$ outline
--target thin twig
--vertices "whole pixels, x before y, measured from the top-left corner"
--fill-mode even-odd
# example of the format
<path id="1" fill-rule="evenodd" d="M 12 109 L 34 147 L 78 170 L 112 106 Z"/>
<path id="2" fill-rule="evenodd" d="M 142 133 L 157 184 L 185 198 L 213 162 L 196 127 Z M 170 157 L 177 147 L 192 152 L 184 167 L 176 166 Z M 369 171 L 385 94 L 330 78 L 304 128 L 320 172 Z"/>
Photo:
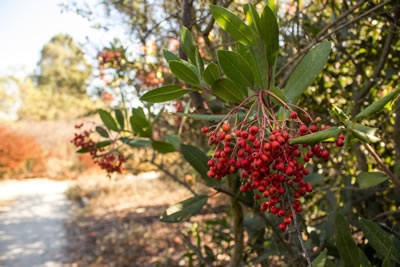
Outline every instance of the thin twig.
<path id="1" fill-rule="evenodd" d="M 212 262 L 203 256 L 201 250 L 194 245 L 192 243 L 189 237 L 179 230 L 178 229 L 179 234 L 183 237 L 185 243 L 190 249 L 194 251 L 194 252 L 202 263 L 207 265 L 208 266 L 213 267 Z"/>
<path id="2" fill-rule="evenodd" d="M 375 160 L 379 166 L 385 173 L 390 179 L 394 185 L 397 190 L 400 191 L 400 181 L 390 170 L 382 160 L 371 145 L 367 143 L 364 143 L 365 148 L 366 148 L 371 155 Z"/>

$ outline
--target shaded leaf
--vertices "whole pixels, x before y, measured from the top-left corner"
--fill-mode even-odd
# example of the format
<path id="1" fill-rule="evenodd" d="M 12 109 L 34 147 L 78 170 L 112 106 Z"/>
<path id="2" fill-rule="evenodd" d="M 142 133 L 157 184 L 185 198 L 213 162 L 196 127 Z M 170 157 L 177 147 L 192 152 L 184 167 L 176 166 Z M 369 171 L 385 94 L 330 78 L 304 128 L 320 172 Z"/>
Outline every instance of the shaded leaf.
<path id="1" fill-rule="evenodd" d="M 245 99 L 246 95 L 247 92 L 236 85 L 232 80 L 225 78 L 221 78 L 214 82 L 212 86 L 212 90 L 215 95 L 224 100 L 227 101 L 239 103 L 241 102 Z"/>
<path id="2" fill-rule="evenodd" d="M 343 129 L 335 126 L 328 129 L 317 132 L 303 136 L 291 139 L 289 141 L 290 144 L 313 144 L 325 141 L 332 139 L 336 139 L 337 138 L 339 134 L 343 132 Z"/>
<path id="3" fill-rule="evenodd" d="M 176 151 L 175 146 L 171 144 L 166 142 L 158 141 L 153 140 L 152 142 L 152 146 L 154 150 L 158 151 L 160 153 L 164 154 L 174 152 Z"/>
<path id="4" fill-rule="evenodd" d="M 108 129 L 113 131 L 117 131 L 119 130 L 117 125 L 116 122 L 112 116 L 108 111 L 102 110 L 98 110 L 98 112 L 103 123 Z"/>
<path id="5" fill-rule="evenodd" d="M 325 267 L 325 265 L 327 257 L 327 250 L 326 248 L 313 260 L 312 265 L 315 267 Z"/>
<path id="6" fill-rule="evenodd" d="M 175 204 L 169 207 L 161 216 L 160 221 L 168 223 L 172 223 L 179 222 L 186 220 L 200 211 L 203 206 L 207 203 L 208 196 L 204 195 L 198 195 L 185 200 Z"/>
<path id="7" fill-rule="evenodd" d="M 168 134 L 165 139 L 166 142 L 172 144 L 174 146 L 175 150 L 179 150 L 182 143 L 183 142 L 181 138 L 177 135 L 173 134 L 174 135 Z"/>
<path id="8" fill-rule="evenodd" d="M 148 139 L 133 138 L 121 137 L 119 140 L 125 144 L 129 145 L 131 147 L 137 148 L 148 147 L 152 145 L 152 141 Z"/>
<path id="9" fill-rule="evenodd" d="M 218 57 L 219 63 L 226 76 L 236 83 L 244 87 L 252 87 L 254 82 L 254 78 L 250 67 L 245 59 L 239 54 L 237 52 L 224 50 L 218 50 Z"/>
<path id="10" fill-rule="evenodd" d="M 199 84 L 199 78 L 194 70 L 187 65 L 189 64 L 186 64 L 181 61 L 175 60 L 171 60 L 173 61 L 169 61 L 169 66 L 174 75 L 180 79 L 181 80 L 190 84 L 195 85 Z"/>
<path id="11" fill-rule="evenodd" d="M 211 121 L 219 121 L 223 119 L 228 115 L 224 114 L 220 114 L 216 115 L 210 114 L 198 114 L 180 113 L 175 113 L 176 115 L 181 116 L 187 117 L 200 120 Z M 245 113 L 238 113 L 240 119 L 241 118 L 245 116 Z"/>
<path id="12" fill-rule="evenodd" d="M 100 136 L 107 138 L 109 137 L 109 132 L 108 134 L 107 130 L 102 127 L 98 126 L 96 126 L 95 129 L 97 133 L 99 133 Z"/>
<path id="13" fill-rule="evenodd" d="M 181 40 L 182 48 L 185 53 L 192 63 L 196 64 L 196 53 L 197 49 L 194 44 L 193 41 L 192 35 L 189 29 L 187 29 L 184 25 L 181 29 L 182 33 L 181 34 Z"/>
<path id="14" fill-rule="evenodd" d="M 393 245 L 393 237 L 391 236 L 383 230 L 382 230 L 380 226 L 372 221 L 364 219 L 361 219 L 361 228 L 370 245 L 371 245 L 383 260 L 389 254 L 391 259 L 396 260 L 399 264 L 399 251 L 396 252 Z"/>
<path id="15" fill-rule="evenodd" d="M 208 177 L 207 173 L 209 169 L 207 163 L 209 159 L 207 155 L 202 151 L 196 147 L 195 146 L 182 144 L 181 146 L 181 150 L 182 154 L 187 162 L 197 171 L 208 186 L 216 186 L 221 183 L 220 182 L 219 180 L 212 178 Z"/>
<path id="16" fill-rule="evenodd" d="M 268 61 L 270 68 L 274 67 L 276 60 L 278 56 L 279 46 L 279 30 L 276 17 L 274 11 L 267 5 L 266 5 L 261 15 L 260 29 L 260 33 L 261 37 L 264 42 L 265 51 Z"/>
<path id="17" fill-rule="evenodd" d="M 108 146 L 112 144 L 114 142 L 111 140 L 105 140 L 103 141 L 97 142 L 96 145 L 97 148 L 103 148 Z"/>
<path id="18" fill-rule="evenodd" d="M 355 116 L 354 119 L 355 120 L 367 117 L 370 115 L 375 115 L 376 113 L 381 111 L 384 107 L 387 104 L 391 101 L 395 100 L 400 93 L 400 88 L 390 93 L 384 97 L 370 105 L 362 111 Z"/>
<path id="19" fill-rule="evenodd" d="M 360 267 L 360 257 L 358 253 L 358 249 L 353 239 L 352 238 L 349 226 L 344 216 L 340 214 L 338 214 L 335 221 L 336 231 L 336 247 L 338 250 L 342 260 L 349 266 Z"/>
<path id="20" fill-rule="evenodd" d="M 168 85 L 162 87 L 156 88 L 149 91 L 140 97 L 140 100 L 143 101 L 151 103 L 159 103 L 177 99 L 177 98 L 181 97 L 186 94 L 195 91 L 193 90 L 181 88 L 179 85 Z"/>
<path id="21" fill-rule="evenodd" d="M 363 250 L 359 248 L 358 247 L 358 251 L 360 256 L 360 262 L 362 267 L 372 267 L 372 266 L 368 258 L 365 254 Z"/>
<path id="22" fill-rule="evenodd" d="M 255 43 L 250 27 L 243 22 L 240 18 L 227 9 L 223 7 L 215 5 L 211 5 L 210 8 L 211 13 L 220 27 L 230 34 L 235 40 L 242 43 L 246 45 L 251 45 Z"/>
<path id="23" fill-rule="evenodd" d="M 210 62 L 206 68 L 203 74 L 203 79 L 210 85 L 212 85 L 215 81 L 219 79 L 220 75 L 220 72 L 218 66 L 214 62 Z"/>
<path id="24" fill-rule="evenodd" d="M 331 49 L 331 42 L 322 42 L 309 51 L 292 73 L 285 87 L 284 92 L 286 96 L 289 103 L 296 103 L 299 98 L 322 70 L 329 57 Z"/>
<path id="25" fill-rule="evenodd" d="M 140 108 L 132 108 L 132 114 L 130 118 L 131 129 L 141 137 L 151 137 L 152 135 L 152 128 L 146 117 L 144 113 L 143 108 L 139 107 Z"/>
<path id="26" fill-rule="evenodd" d="M 376 186 L 384 182 L 388 179 L 387 175 L 381 172 L 362 172 L 357 176 L 357 180 L 360 188 L 364 189 Z"/>
<path id="27" fill-rule="evenodd" d="M 177 60 L 179 61 L 180 59 L 177 55 L 172 52 L 168 50 L 165 50 L 164 48 L 163 53 L 164 57 L 167 61 L 168 62 L 172 60 Z"/>

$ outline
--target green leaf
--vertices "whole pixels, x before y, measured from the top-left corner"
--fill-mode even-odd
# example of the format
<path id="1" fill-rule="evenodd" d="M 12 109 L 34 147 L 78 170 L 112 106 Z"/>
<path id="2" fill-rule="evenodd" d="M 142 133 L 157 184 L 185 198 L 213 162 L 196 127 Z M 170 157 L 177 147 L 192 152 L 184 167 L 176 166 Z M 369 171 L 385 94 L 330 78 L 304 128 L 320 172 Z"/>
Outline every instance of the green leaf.
<path id="1" fill-rule="evenodd" d="M 98 112 L 103 123 L 108 129 L 113 131 L 117 131 L 119 130 L 115 120 L 114 119 L 110 113 L 104 110 L 98 110 Z"/>
<path id="2" fill-rule="evenodd" d="M 116 118 L 121 130 L 124 130 L 125 124 L 124 116 L 121 110 L 119 109 L 115 109 L 115 114 Z"/>
<path id="3" fill-rule="evenodd" d="M 384 182 L 388 179 L 387 175 L 381 172 L 363 172 L 358 175 L 357 180 L 360 188 L 364 189 L 376 186 Z"/>
<path id="4" fill-rule="evenodd" d="M 260 30 L 260 26 L 261 22 L 260 17 L 254 5 L 250 3 L 243 6 L 243 8 L 246 16 L 246 20 L 255 33 L 259 33 Z"/>
<path id="5" fill-rule="evenodd" d="M 171 60 L 175 60 L 179 61 L 180 59 L 177 55 L 172 52 L 168 50 L 163 50 L 163 53 L 164 57 L 167 61 L 168 62 L 173 61 Z"/>
<path id="6" fill-rule="evenodd" d="M 292 73 L 287 83 L 284 91 L 289 103 L 295 104 L 299 98 L 322 70 L 329 57 L 331 49 L 331 42 L 322 42 L 314 47 L 302 60 Z"/>
<path id="7" fill-rule="evenodd" d="M 349 120 L 344 120 L 343 123 L 353 134 L 355 137 L 365 142 L 369 143 L 373 143 L 377 142 L 381 139 L 375 135 L 376 132 L 378 128 L 369 127 Z"/>
<path id="8" fill-rule="evenodd" d="M 175 204 L 169 207 L 161 216 L 160 221 L 168 223 L 173 223 L 180 222 L 186 220 L 200 211 L 207 202 L 209 196 L 203 195 L 198 195 Z"/>
<path id="9" fill-rule="evenodd" d="M 327 250 L 326 248 L 313 260 L 312 265 L 315 267 L 325 267 L 325 265 L 327 257 Z"/>
<path id="10" fill-rule="evenodd" d="M 278 56 L 279 48 L 279 30 L 276 17 L 274 11 L 267 5 L 266 5 L 261 15 L 260 30 L 260 34 L 265 46 L 265 50 L 270 68 L 274 68 L 276 60 Z"/>
<path id="11" fill-rule="evenodd" d="M 385 106 L 387 104 L 391 101 L 394 101 L 396 98 L 400 93 L 400 88 L 390 93 L 384 97 L 370 105 L 362 111 L 355 116 L 354 119 L 355 120 L 361 119 L 369 116 L 370 115 L 375 115 L 376 113 L 381 111 Z"/>
<path id="12" fill-rule="evenodd" d="M 237 86 L 236 85 L 232 80 L 225 78 L 221 78 L 214 82 L 211 88 L 214 94 L 220 98 L 226 101 L 229 101 L 238 103 L 242 102 L 245 98 L 247 92 L 243 89 Z"/>
<path id="13" fill-rule="evenodd" d="M 396 261 L 400 263 L 399 260 L 399 253 L 395 249 L 393 245 L 393 237 L 391 236 L 383 230 L 382 230 L 380 226 L 372 221 L 364 219 L 361 219 L 361 228 L 370 245 L 371 245 L 380 256 L 383 260 L 389 253 L 391 259 Z"/>
<path id="14" fill-rule="evenodd" d="M 181 40 L 182 48 L 185 53 L 192 63 L 196 64 L 196 53 L 197 49 L 194 44 L 193 41 L 192 35 L 189 29 L 187 29 L 184 25 L 181 29 L 182 33 L 181 34 Z"/>
<path id="15" fill-rule="evenodd" d="M 144 113 L 143 108 L 139 107 L 140 108 L 132 108 L 132 114 L 130 118 L 130 122 L 132 130 L 139 136 L 142 137 L 151 137 L 152 135 L 152 128 L 146 117 Z"/>
<path id="16" fill-rule="evenodd" d="M 198 50 L 196 49 L 195 55 L 196 59 L 196 65 L 199 72 L 199 73 L 200 78 L 203 74 L 204 70 L 204 62 Z"/>
<path id="17" fill-rule="evenodd" d="M 265 64 L 265 62 L 259 62 L 263 60 L 257 60 L 253 53 L 254 51 L 248 47 L 240 43 L 236 43 L 236 52 L 240 54 L 247 62 L 251 69 L 252 73 L 254 77 L 255 85 L 256 87 L 260 88 L 264 87 L 261 80 L 261 73 L 266 76 L 267 76 L 267 74 L 268 64 Z M 259 68 L 259 64 L 261 64 L 266 68 Z"/>
<path id="18" fill-rule="evenodd" d="M 368 258 L 365 254 L 363 250 L 359 248 L 358 249 L 360 257 L 360 262 L 362 267 L 372 267 L 372 266 Z"/>
<path id="19" fill-rule="evenodd" d="M 316 172 L 313 172 L 308 175 L 304 177 L 304 181 L 311 183 L 313 187 L 314 187 L 322 182 L 324 177 L 320 174 Z"/>
<path id="20" fill-rule="evenodd" d="M 125 144 L 129 145 L 131 147 L 138 148 L 149 147 L 152 145 L 152 141 L 148 139 L 130 138 L 125 137 L 121 137 L 119 140 Z"/>
<path id="21" fill-rule="evenodd" d="M 165 139 L 166 142 L 172 144 L 174 146 L 175 150 L 179 150 L 181 145 L 183 141 L 182 140 L 179 136 L 174 134 L 172 135 L 168 134 Z"/>
<path id="22" fill-rule="evenodd" d="M 189 66 L 181 61 L 173 60 L 169 62 L 169 66 L 174 75 L 183 81 L 193 85 L 198 85 L 200 81 L 199 82 L 199 78 L 196 73 L 196 72 L 192 70 Z"/>
<path id="23" fill-rule="evenodd" d="M 102 128 L 104 127 L 96 126 L 95 129 L 97 133 L 99 133 L 100 136 L 107 138 L 109 138 L 109 134 L 106 129 Z"/>
<path id="24" fill-rule="evenodd" d="M 200 174 L 201 178 L 205 181 L 207 185 L 212 187 L 220 184 L 219 180 L 208 177 L 207 173 L 209 169 L 207 163 L 209 159 L 207 155 L 202 151 L 196 147 L 195 146 L 182 144 L 181 147 L 181 151 L 183 156 L 188 163 Z"/>
<path id="25" fill-rule="evenodd" d="M 153 140 L 152 142 L 152 146 L 154 150 L 158 151 L 160 153 L 165 154 L 173 152 L 177 151 L 176 150 L 174 146 L 174 145 L 171 144 L 166 142 L 158 141 Z"/>
<path id="26" fill-rule="evenodd" d="M 195 90 L 181 88 L 179 85 L 169 85 L 157 88 L 156 88 L 149 91 L 140 97 L 140 100 L 143 101 L 151 103 L 159 103 L 177 99 L 177 98 L 181 97 L 186 94 L 194 91 Z"/>
<path id="27" fill-rule="evenodd" d="M 179 113 L 175 113 L 176 115 L 181 116 L 187 117 L 200 120 L 211 121 L 219 121 L 225 118 L 226 116 L 226 114 L 217 115 L 199 114 L 180 113 Z"/>
<path id="28" fill-rule="evenodd" d="M 253 45 L 255 42 L 250 27 L 243 22 L 240 18 L 227 9 L 223 7 L 215 5 L 211 5 L 210 8 L 211 13 L 220 27 L 230 34 L 235 40 L 242 43 L 246 45 Z"/>
<path id="29" fill-rule="evenodd" d="M 220 76 L 220 72 L 218 66 L 214 62 L 210 62 L 206 68 L 203 74 L 203 77 L 204 81 L 211 85 L 217 80 L 218 80 Z"/>
<path id="30" fill-rule="evenodd" d="M 290 144 L 308 144 L 310 145 L 329 140 L 333 138 L 333 140 L 337 138 L 339 134 L 343 132 L 343 128 L 340 128 L 335 126 L 328 129 L 317 132 L 303 136 L 291 139 L 289 141 Z"/>
<path id="31" fill-rule="evenodd" d="M 349 226 L 344 216 L 340 214 L 338 214 L 335 221 L 336 231 L 336 247 L 338 250 L 341 257 L 342 261 L 346 263 L 346 266 L 360 267 L 360 258 L 357 247 L 352 238 Z"/>
<path id="32" fill-rule="evenodd" d="M 97 148 L 103 148 L 108 146 L 112 144 L 114 142 L 111 140 L 106 140 L 98 142 L 95 144 Z"/>
<path id="33" fill-rule="evenodd" d="M 246 60 L 239 54 L 237 52 L 224 50 L 218 50 L 218 57 L 219 63 L 226 76 L 239 85 L 243 87 L 252 87 L 254 82 L 254 77 L 252 73 L 251 69 Z"/>
<path id="34" fill-rule="evenodd" d="M 277 87 L 271 87 L 270 90 L 271 93 L 273 94 L 271 100 L 276 104 L 280 106 L 283 106 L 283 103 L 286 103 L 287 101 L 285 96 L 282 90 Z"/>

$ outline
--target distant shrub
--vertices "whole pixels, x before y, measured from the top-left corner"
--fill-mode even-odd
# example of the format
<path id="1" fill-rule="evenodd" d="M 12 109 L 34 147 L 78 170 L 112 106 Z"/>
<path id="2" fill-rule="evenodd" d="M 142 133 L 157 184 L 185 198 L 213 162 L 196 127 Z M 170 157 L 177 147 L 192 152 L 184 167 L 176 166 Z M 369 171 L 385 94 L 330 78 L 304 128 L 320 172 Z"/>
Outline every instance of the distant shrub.
<path id="1" fill-rule="evenodd" d="M 32 136 L 16 133 L 3 126 L 0 126 L 0 148 L 0 178 L 15 178 L 30 177 L 42 174 L 44 171 L 44 167 L 41 147 L 36 142 Z"/>

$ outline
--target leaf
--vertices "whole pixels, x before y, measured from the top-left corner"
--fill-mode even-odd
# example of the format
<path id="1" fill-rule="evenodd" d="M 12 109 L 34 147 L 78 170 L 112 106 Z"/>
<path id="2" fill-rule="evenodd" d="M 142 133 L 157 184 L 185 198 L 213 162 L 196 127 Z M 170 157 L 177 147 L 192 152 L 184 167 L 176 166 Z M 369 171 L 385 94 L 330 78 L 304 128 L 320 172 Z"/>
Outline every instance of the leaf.
<path id="1" fill-rule="evenodd" d="M 199 72 L 200 78 L 203 74 L 204 70 L 204 62 L 198 50 L 196 49 L 195 55 L 196 59 L 196 62 L 195 62 Z"/>
<path id="2" fill-rule="evenodd" d="M 260 17 L 254 5 L 250 3 L 249 3 L 243 6 L 243 8 L 246 16 L 246 20 L 255 33 L 259 33 L 261 21 L 260 22 Z"/>
<path id="3" fill-rule="evenodd" d="M 150 124 L 147 120 L 143 110 L 140 106 L 139 108 L 132 108 L 132 114 L 130 118 L 130 122 L 132 130 L 141 137 L 151 137 L 152 135 L 152 128 Z"/>
<path id="4" fill-rule="evenodd" d="M 313 260 L 312 265 L 312 266 L 317 267 L 325 267 L 325 265 L 327 257 L 327 250 L 326 248 Z"/>
<path id="5" fill-rule="evenodd" d="M 180 113 L 179 113 L 174 113 L 179 116 L 187 117 L 200 120 L 211 121 L 219 121 L 225 118 L 226 116 L 226 114 L 217 115 L 199 114 Z"/>
<path id="6" fill-rule="evenodd" d="M 165 139 L 166 142 L 172 144 L 174 146 L 175 150 L 179 150 L 181 145 L 183 141 L 182 140 L 178 135 L 174 135 L 168 134 Z"/>
<path id="7" fill-rule="evenodd" d="M 119 140 L 125 144 L 129 145 L 131 147 L 137 148 L 148 147 L 152 145 L 152 141 L 148 139 L 134 138 L 121 137 Z"/>
<path id="8" fill-rule="evenodd" d="M 96 126 L 95 129 L 97 133 L 99 133 L 100 136 L 107 138 L 109 138 L 109 134 L 108 134 L 107 130 L 102 127 L 98 126 Z"/>
<path id="9" fill-rule="evenodd" d="M 183 81 L 193 85 L 198 85 L 200 81 L 199 82 L 199 78 L 196 73 L 196 72 L 191 69 L 187 64 L 185 64 L 181 61 L 175 60 L 171 60 L 173 61 L 169 61 L 169 66 L 174 75 Z"/>
<path id="10" fill-rule="evenodd" d="M 114 119 L 110 113 L 104 110 L 99 109 L 98 112 L 103 123 L 109 130 L 117 131 L 119 130 L 117 125 Z"/>
<path id="11" fill-rule="evenodd" d="M 326 141 L 332 138 L 336 139 L 337 138 L 339 134 L 343 132 L 343 128 L 340 128 L 335 126 L 328 129 L 317 132 L 303 136 L 291 139 L 289 141 L 290 144 L 308 144 L 310 145 L 321 142 Z"/>
<path id="12" fill-rule="evenodd" d="M 372 266 L 368 258 L 365 254 L 363 250 L 359 248 L 358 249 L 360 257 L 360 262 L 362 267 L 372 267 Z"/>
<path id="13" fill-rule="evenodd" d="M 343 123 L 353 134 L 355 137 L 365 142 L 369 143 L 373 143 L 377 142 L 381 139 L 375 135 L 377 128 L 376 128 L 365 126 L 359 123 L 356 123 L 352 121 L 348 120 L 344 120 Z"/>
<path id="14" fill-rule="evenodd" d="M 220 72 L 218 66 L 214 62 L 210 62 L 206 68 L 203 74 L 203 79 L 210 85 L 212 85 L 215 81 L 219 79 L 220 75 Z"/>
<path id="15" fill-rule="evenodd" d="M 265 52 L 267 56 L 268 61 L 270 68 L 273 68 L 277 59 L 279 50 L 279 30 L 276 17 L 274 11 L 267 5 L 266 5 L 261 15 L 260 29 L 260 33 L 261 37 L 264 42 Z"/>
<path id="16" fill-rule="evenodd" d="M 331 49 L 331 42 L 322 42 L 309 51 L 292 73 L 285 87 L 284 92 L 286 96 L 289 103 L 295 104 L 299 98 L 322 70 L 329 57 Z"/>
<path id="17" fill-rule="evenodd" d="M 320 174 L 316 172 L 313 172 L 308 175 L 304 177 L 304 181 L 311 183 L 313 187 L 314 187 L 322 182 L 324 177 Z"/>
<path id="18" fill-rule="evenodd" d="M 363 172 L 358 175 L 357 180 L 360 188 L 365 189 L 376 186 L 384 182 L 388 179 L 387 175 L 381 172 Z"/>
<path id="19" fill-rule="evenodd" d="M 196 64 L 196 53 L 197 49 L 194 44 L 193 41 L 192 35 L 189 29 L 187 29 L 184 25 L 181 29 L 182 33 L 181 34 L 181 40 L 182 48 L 185 53 L 192 63 Z"/>
<path id="20" fill-rule="evenodd" d="M 370 245 L 371 245 L 380 256 L 380 257 L 384 259 L 390 253 L 390 258 L 399 262 L 399 257 L 398 252 L 394 249 L 392 237 L 383 230 L 382 230 L 380 226 L 372 221 L 364 219 L 361 219 L 361 228 Z"/>
<path id="21" fill-rule="evenodd" d="M 176 151 L 175 147 L 172 144 L 165 142 L 153 140 L 152 142 L 152 146 L 154 150 L 158 151 L 160 153 L 165 154 L 169 153 L 174 152 Z"/>
<path id="22" fill-rule="evenodd" d="M 370 115 L 374 115 L 378 112 L 379 112 L 383 109 L 385 105 L 391 101 L 396 99 L 396 98 L 400 93 L 400 88 L 390 93 L 384 97 L 370 105 L 362 111 L 355 116 L 354 119 L 355 120 L 361 119 L 369 116 Z"/>
<path id="23" fill-rule="evenodd" d="M 210 9 L 211 13 L 220 27 L 230 34 L 235 40 L 242 43 L 246 45 L 253 45 L 255 42 L 250 27 L 243 22 L 240 18 L 227 9 L 223 7 L 215 5 L 210 5 Z"/>
<path id="24" fill-rule="evenodd" d="M 125 124 L 124 116 L 121 110 L 119 109 L 115 109 L 115 115 L 118 123 L 120 127 L 120 130 L 124 130 Z"/>
<path id="25" fill-rule="evenodd" d="M 255 85 L 257 87 L 262 88 L 263 86 L 261 80 L 261 76 L 260 72 L 264 72 L 262 73 L 264 74 L 265 69 L 261 68 L 259 68 L 259 64 L 258 66 L 260 60 L 257 61 L 253 53 L 249 48 L 244 45 L 240 43 L 236 43 L 236 52 L 240 54 L 247 62 L 251 69 L 251 71 L 254 77 Z"/>
<path id="26" fill-rule="evenodd" d="M 186 94 L 195 91 L 193 90 L 181 88 L 179 85 L 168 85 L 162 87 L 156 88 L 149 91 L 140 97 L 140 100 L 143 101 L 151 103 L 159 103 L 177 99 L 177 98 L 181 97 Z"/>
<path id="27" fill-rule="evenodd" d="M 270 96 L 272 96 L 271 100 L 276 104 L 280 106 L 283 106 L 287 101 L 285 96 L 282 90 L 276 87 L 272 87 L 271 86 L 270 91 L 273 95 Z"/>
<path id="28" fill-rule="evenodd" d="M 209 159 L 205 153 L 196 147 L 195 146 L 182 144 L 181 147 L 181 151 L 183 156 L 188 163 L 200 174 L 201 178 L 205 181 L 207 185 L 212 187 L 220 184 L 220 181 L 212 178 L 208 177 L 207 173 L 209 169 L 207 163 Z"/>
<path id="29" fill-rule="evenodd" d="M 180 222 L 186 220 L 192 216 L 200 211 L 203 206 L 207 203 L 208 196 L 204 195 L 198 195 L 175 204 L 169 207 L 161 216 L 160 221 L 168 223 L 173 223 Z"/>
<path id="30" fill-rule="evenodd" d="M 163 53 L 164 57 L 167 61 L 168 62 L 174 60 L 178 60 L 179 62 L 180 58 L 177 55 L 172 52 L 168 50 L 165 50 L 164 48 Z"/>
<path id="31" fill-rule="evenodd" d="M 246 91 L 245 91 L 237 86 L 236 85 L 232 80 L 225 78 L 221 78 L 214 82 L 211 88 L 214 94 L 220 98 L 226 101 L 229 101 L 239 103 L 243 101 L 245 99 L 246 95 Z"/>
<path id="32" fill-rule="evenodd" d="M 342 260 L 344 262 L 349 266 L 360 267 L 360 258 L 358 253 L 358 249 L 352 238 L 349 226 L 344 216 L 340 214 L 337 214 L 335 222 L 336 230 L 336 247 L 338 250 Z"/>
<path id="33" fill-rule="evenodd" d="M 246 60 L 239 54 L 237 52 L 224 50 L 218 50 L 218 57 L 219 63 L 226 76 L 236 83 L 243 87 L 252 87 L 254 82 L 254 77 L 252 73 L 251 69 Z"/>

